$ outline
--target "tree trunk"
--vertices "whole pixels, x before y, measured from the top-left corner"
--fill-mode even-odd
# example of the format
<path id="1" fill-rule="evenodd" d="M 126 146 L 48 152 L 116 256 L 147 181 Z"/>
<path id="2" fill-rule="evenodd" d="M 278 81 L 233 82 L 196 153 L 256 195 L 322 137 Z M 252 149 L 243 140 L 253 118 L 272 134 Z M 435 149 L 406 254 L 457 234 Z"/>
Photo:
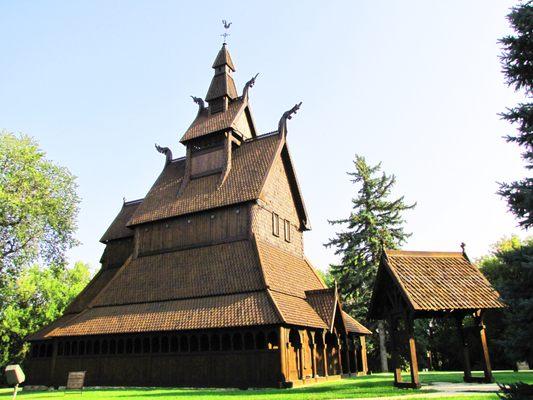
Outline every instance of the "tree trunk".
<path id="1" fill-rule="evenodd" d="M 387 352 L 386 347 L 386 341 L 385 326 L 384 322 L 381 320 L 379 321 L 378 321 L 379 343 L 380 355 L 381 367 L 381 371 L 384 372 L 388 372 Z"/>

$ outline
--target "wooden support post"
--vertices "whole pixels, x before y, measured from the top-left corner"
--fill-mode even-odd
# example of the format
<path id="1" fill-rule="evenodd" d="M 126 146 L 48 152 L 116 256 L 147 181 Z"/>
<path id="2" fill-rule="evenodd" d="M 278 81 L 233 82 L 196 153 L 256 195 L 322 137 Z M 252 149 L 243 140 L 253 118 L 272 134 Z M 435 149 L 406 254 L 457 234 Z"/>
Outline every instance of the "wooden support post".
<path id="1" fill-rule="evenodd" d="M 317 377 L 316 355 L 316 333 L 312 331 L 309 332 L 311 340 L 310 344 L 311 354 L 312 373 L 312 377 L 315 378 Z"/>
<path id="2" fill-rule="evenodd" d="M 280 326 L 279 333 L 279 340 L 280 362 L 280 386 L 283 387 L 287 381 L 288 374 L 287 359 L 287 346 L 288 342 L 286 333 L 286 329 Z"/>
<path id="3" fill-rule="evenodd" d="M 491 365 L 487 342 L 485 327 L 483 320 L 483 315 L 480 310 L 476 315 L 475 319 L 477 327 L 479 330 L 480 337 L 483 355 L 484 380 L 485 383 L 491 383 L 494 381 L 493 378 Z"/>
<path id="4" fill-rule="evenodd" d="M 356 340 L 353 337 L 352 339 L 353 348 L 354 356 L 354 363 L 355 363 L 354 367 L 356 375 L 359 373 L 359 361 L 358 358 L 360 353 L 361 355 L 360 349 L 357 344 Z"/>
<path id="5" fill-rule="evenodd" d="M 348 339 L 347 335 L 343 335 L 343 349 L 345 354 L 346 364 L 346 373 L 349 374 L 350 374 L 350 361 L 349 346 Z"/>
<path id="6" fill-rule="evenodd" d="M 390 325 L 391 345 L 392 349 L 391 350 L 391 359 L 392 367 L 394 374 L 394 386 L 401 386 L 402 381 L 401 370 L 399 363 L 398 345 L 397 330 L 397 320 L 394 316 L 390 320 Z"/>
<path id="7" fill-rule="evenodd" d="M 298 333 L 300 341 L 298 349 L 299 372 L 299 379 L 304 379 L 304 369 L 303 348 L 304 340 L 303 335 L 301 330 L 298 330 Z"/>
<path id="8" fill-rule="evenodd" d="M 466 382 L 470 382 L 472 377 L 471 372 L 469 352 L 469 347 L 467 338 L 465 332 L 464 333 L 463 320 L 464 316 L 459 314 L 456 318 L 457 327 L 462 347 L 463 359 L 463 365 L 464 375 L 463 380 Z"/>
<path id="9" fill-rule="evenodd" d="M 328 368 L 327 351 L 326 336 L 326 332 L 324 331 L 320 334 L 322 335 L 323 347 L 322 346 L 323 355 L 324 375 L 326 378 L 328 375 Z"/>
<path id="10" fill-rule="evenodd" d="M 342 375 L 342 366 L 341 347 L 341 342 L 338 334 L 335 335 L 337 348 L 338 367 L 338 374 L 341 375 Z"/>
<path id="11" fill-rule="evenodd" d="M 417 389 L 421 387 L 419 378 L 419 374 L 417 358 L 416 349 L 416 344 L 414 334 L 414 320 L 412 316 L 409 316 L 406 320 L 408 326 L 407 326 L 409 346 L 409 355 L 410 371 L 412 388 L 416 388 Z"/>
<path id="12" fill-rule="evenodd" d="M 366 342 L 366 338 L 363 334 L 361 337 L 360 335 L 360 342 L 361 346 L 360 350 L 361 354 L 361 366 L 362 372 L 366 375 L 367 375 L 369 370 L 368 369 L 367 353 Z"/>

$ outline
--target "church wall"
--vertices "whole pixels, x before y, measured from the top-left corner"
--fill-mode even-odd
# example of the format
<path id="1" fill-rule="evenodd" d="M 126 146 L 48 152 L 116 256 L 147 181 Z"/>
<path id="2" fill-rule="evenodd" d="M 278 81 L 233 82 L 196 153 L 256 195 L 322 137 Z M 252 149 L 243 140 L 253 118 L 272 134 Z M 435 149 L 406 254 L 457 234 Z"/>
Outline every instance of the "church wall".
<path id="1" fill-rule="evenodd" d="M 278 214 L 278 221 L 279 231 L 278 235 L 274 235 L 273 223 L 273 212 L 260 205 L 254 205 L 252 208 L 252 224 L 254 233 L 257 239 L 281 248 L 286 251 L 299 256 L 303 257 L 303 233 L 298 229 L 299 227 L 290 223 L 290 236 L 289 240 L 286 240 L 285 235 L 285 227 L 284 219 L 282 214 Z"/>
<path id="2" fill-rule="evenodd" d="M 273 168 L 263 191 L 262 198 L 252 209 L 252 225 L 257 238 L 279 247 L 285 250 L 303 257 L 303 234 L 300 228 L 300 221 L 294 201 L 284 164 L 281 157 L 277 157 L 272 168 Z M 279 229 L 275 228 L 273 218 L 278 220 Z M 290 234 L 286 236 L 285 230 L 290 226 Z M 279 217 L 273 217 L 273 213 Z"/>
<path id="3" fill-rule="evenodd" d="M 255 328 L 235 330 L 185 332 L 174 332 L 128 335 L 113 335 L 98 337 L 74 337 L 58 339 L 56 350 L 55 365 L 51 373 L 53 358 L 49 350 L 52 342 L 34 342 L 32 348 L 30 357 L 25 366 L 27 373 L 27 384 L 65 386 L 69 371 L 86 371 L 86 386 L 154 386 L 277 387 L 281 378 L 281 370 L 278 329 L 274 327 Z"/>
<path id="4" fill-rule="evenodd" d="M 249 205 L 242 205 L 223 208 L 144 225 L 137 228 L 138 254 L 143 255 L 168 250 L 176 250 L 193 246 L 208 245 L 227 241 L 243 239 L 248 236 L 249 228 Z"/>

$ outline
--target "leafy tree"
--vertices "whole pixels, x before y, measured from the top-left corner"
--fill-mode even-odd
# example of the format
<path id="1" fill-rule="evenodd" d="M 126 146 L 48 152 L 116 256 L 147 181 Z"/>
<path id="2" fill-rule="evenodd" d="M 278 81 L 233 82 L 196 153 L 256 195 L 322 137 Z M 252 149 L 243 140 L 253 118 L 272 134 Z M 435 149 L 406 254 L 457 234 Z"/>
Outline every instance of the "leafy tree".
<path id="1" fill-rule="evenodd" d="M 45 158 L 45 154 L 38 146 L 35 140 L 27 136 L 19 136 L 0 130 L 0 289 L 10 277 L 15 277 L 22 266 L 30 264 L 38 260 L 46 265 L 61 264 L 64 260 L 65 251 L 77 243 L 74 237 L 79 200 L 75 178 L 67 169 L 56 165 Z"/>
<path id="2" fill-rule="evenodd" d="M 482 258 L 479 262 L 480 269 L 498 291 L 508 308 L 501 311 L 502 317 L 494 321 L 494 341 L 502 348 L 500 352 L 513 364 L 519 361 L 527 361 L 533 365 L 533 318 L 533 238 L 522 240 L 514 236 L 496 243 L 490 255 Z M 490 324 L 489 329 L 493 328 Z"/>
<path id="3" fill-rule="evenodd" d="M 507 136 L 507 141 L 516 143 L 523 148 L 522 156 L 529 172 L 533 167 L 533 104 L 530 99 L 533 94 L 533 6 L 530 0 L 511 9 L 508 19 L 516 34 L 504 37 L 501 41 L 503 48 L 501 59 L 507 85 L 512 87 L 517 91 L 522 91 L 525 96 L 525 101 L 501 114 L 503 118 L 517 127 L 517 134 Z M 521 226 L 527 228 L 533 226 L 533 179 L 529 176 L 523 179 L 501 185 L 498 193 L 507 199 L 509 208 L 518 219 Z"/>
<path id="4" fill-rule="evenodd" d="M 61 315 L 70 302 L 88 283 L 90 276 L 88 265 L 78 261 L 71 269 L 61 266 L 54 266 L 47 268 L 41 268 L 36 265 L 29 267 L 23 268 L 18 278 L 9 282 L 3 289 L 7 305 L 0 310 L 0 367 L 9 363 L 22 361 L 28 349 L 28 344 L 23 341 L 25 337 L 50 323 Z"/>
<path id="5" fill-rule="evenodd" d="M 345 310 L 371 327 L 372 324 L 367 320 L 368 307 L 381 255 L 384 248 L 394 249 L 403 244 L 410 235 L 404 232 L 403 212 L 415 207 L 415 204 L 406 204 L 403 196 L 396 199 L 390 199 L 392 189 L 396 181 L 394 175 L 388 175 L 381 171 L 381 163 L 371 167 L 363 157 L 356 155 L 354 162 L 355 172 L 348 172 L 352 182 L 358 186 L 356 197 L 352 199 L 352 212 L 347 218 L 329 221 L 330 224 L 344 226 L 325 246 L 330 247 L 336 247 L 335 254 L 341 256 L 341 264 L 330 266 L 332 276 L 337 280 Z M 384 325 L 381 321 L 378 325 L 378 330 L 380 337 L 380 354 L 382 370 L 387 370 L 387 362 L 385 344 L 385 330 Z"/>

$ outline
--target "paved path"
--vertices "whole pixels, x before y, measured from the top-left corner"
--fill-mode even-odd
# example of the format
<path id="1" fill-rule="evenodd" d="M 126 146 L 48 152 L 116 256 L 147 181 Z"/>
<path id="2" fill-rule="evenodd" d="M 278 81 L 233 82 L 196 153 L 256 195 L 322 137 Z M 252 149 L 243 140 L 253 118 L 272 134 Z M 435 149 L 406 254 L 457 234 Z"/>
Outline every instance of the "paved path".
<path id="1" fill-rule="evenodd" d="M 425 398 L 438 398 L 451 397 L 461 395 L 469 396 L 470 395 L 494 393 L 500 390 L 497 384 L 460 383 L 438 382 L 433 382 L 430 384 L 422 384 L 422 387 L 420 391 L 413 391 L 413 394 L 397 396 L 362 398 L 359 400 L 389 400 L 393 399 L 396 400 Z M 435 390 L 438 392 L 424 393 L 424 390 Z M 358 400 L 356 399 L 346 399 L 349 400 Z"/>

